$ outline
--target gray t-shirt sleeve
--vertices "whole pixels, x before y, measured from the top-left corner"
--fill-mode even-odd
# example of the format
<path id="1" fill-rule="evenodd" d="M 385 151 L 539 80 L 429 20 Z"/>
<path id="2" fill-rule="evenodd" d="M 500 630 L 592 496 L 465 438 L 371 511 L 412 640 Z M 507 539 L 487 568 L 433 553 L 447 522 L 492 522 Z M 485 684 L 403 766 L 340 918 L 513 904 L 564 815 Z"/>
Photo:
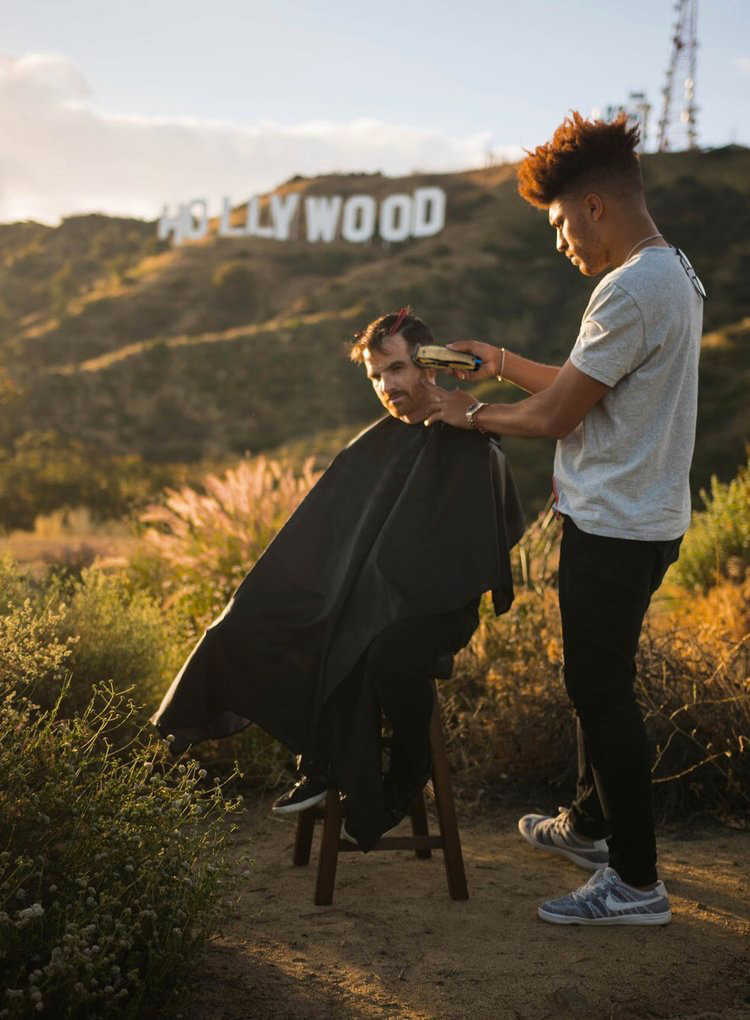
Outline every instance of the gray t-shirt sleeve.
<path id="1" fill-rule="evenodd" d="M 611 387 L 639 366 L 646 357 L 644 324 L 640 309 L 632 297 L 616 283 L 608 283 L 594 295 L 582 322 L 580 331 L 570 356 L 570 362 L 583 373 Z"/>

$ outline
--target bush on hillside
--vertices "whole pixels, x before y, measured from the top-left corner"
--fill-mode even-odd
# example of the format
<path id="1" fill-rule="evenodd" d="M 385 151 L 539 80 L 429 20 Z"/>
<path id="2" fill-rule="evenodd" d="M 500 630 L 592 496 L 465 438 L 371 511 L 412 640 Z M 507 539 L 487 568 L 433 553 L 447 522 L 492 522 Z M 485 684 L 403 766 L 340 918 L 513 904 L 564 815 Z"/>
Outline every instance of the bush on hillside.
<path id="1" fill-rule="evenodd" d="M 96 522 L 124 516 L 135 507 L 142 507 L 175 473 L 170 467 L 147 465 L 138 454 L 111 456 L 103 454 L 79 441 L 67 438 L 53 431 L 28 431 L 14 439 L 11 449 L 0 448 L 0 528 L 15 529 L 32 529 L 36 517 L 66 507 L 86 506 Z"/>
<path id="2" fill-rule="evenodd" d="M 253 460 L 243 461 L 220 477 L 211 473 L 204 479 L 202 492 L 188 486 L 166 490 L 163 504 L 150 506 L 139 519 L 149 526 L 143 534 L 147 552 L 139 567 L 141 571 L 160 578 L 163 591 L 171 603 L 178 602 L 192 615 L 196 628 L 205 627 L 222 609 L 242 579 L 318 478 L 309 459 L 297 471 L 280 462 L 262 456 Z"/>
<path id="3" fill-rule="evenodd" d="M 56 704 L 50 711 L 39 710 L 34 701 L 36 683 L 56 678 L 63 696 L 71 646 L 50 636 L 56 617 L 37 613 L 30 600 L 0 616 L 0 770 L 3 776 L 0 813 L 0 974 L 3 989 L 0 1016 L 19 1019 L 37 1012 L 61 1018 L 171 1016 L 184 1000 L 184 983 L 206 938 L 217 930 L 230 877 L 223 859 L 227 818 L 240 804 L 225 799 L 220 787 L 207 788 L 197 763 L 169 763 L 163 745 L 139 742 L 125 750 L 110 743 L 106 736 L 127 723 L 135 708 L 110 685 L 100 685 L 80 715 L 62 720 Z"/>
<path id="4" fill-rule="evenodd" d="M 705 592 L 730 572 L 734 574 L 744 573 L 750 565 L 750 458 L 729 483 L 722 483 L 713 475 L 709 493 L 702 489 L 701 496 L 706 508 L 703 512 L 694 515 L 691 525 L 683 541 L 679 559 L 672 570 L 672 577 L 685 589 Z"/>
<path id="5" fill-rule="evenodd" d="M 84 568 L 80 577 L 57 573 L 43 581 L 34 581 L 9 559 L 0 560 L 0 618 L 8 628 L 25 619 L 26 633 L 33 634 L 38 643 L 48 648 L 52 664 L 56 648 L 65 648 L 65 670 L 42 668 L 40 656 L 35 652 L 33 676 L 35 703 L 45 711 L 57 706 L 58 717 L 70 718 L 84 710 L 96 685 L 110 680 L 119 691 L 127 690 L 142 707 L 131 716 L 126 734 L 131 737 L 144 725 L 177 670 L 192 638 L 176 612 L 164 609 L 153 594 L 136 587 L 126 573 L 109 573 L 96 567 Z M 120 721 L 119 738 L 126 737 Z M 74 680 L 64 682 L 70 672 Z M 23 647 L 20 637 L 14 645 Z"/>
<path id="6" fill-rule="evenodd" d="M 54 581 L 45 596 L 52 606 L 65 607 L 55 629 L 59 639 L 70 643 L 69 667 L 75 678 L 62 701 L 61 711 L 66 717 L 81 711 L 90 699 L 93 686 L 103 681 L 112 681 L 118 690 L 130 689 L 134 699 L 144 704 L 150 711 L 159 701 L 180 665 L 190 641 L 190 636 L 175 612 L 163 608 L 153 594 L 135 586 L 125 573 L 108 573 L 94 566 L 83 570 L 80 579 L 59 578 Z M 50 708 L 57 696 L 57 690 L 46 688 L 37 694 L 43 708 Z M 134 718 L 134 725 L 146 723 L 145 717 Z"/>

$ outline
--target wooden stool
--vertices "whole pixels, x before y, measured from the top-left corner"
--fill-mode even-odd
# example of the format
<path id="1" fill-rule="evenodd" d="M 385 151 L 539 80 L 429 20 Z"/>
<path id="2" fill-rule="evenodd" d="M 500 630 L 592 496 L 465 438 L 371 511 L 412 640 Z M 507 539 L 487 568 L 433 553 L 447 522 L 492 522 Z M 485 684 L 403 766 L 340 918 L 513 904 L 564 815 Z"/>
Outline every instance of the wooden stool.
<path id="1" fill-rule="evenodd" d="M 460 837 L 458 828 L 436 684 L 432 679 L 434 704 L 430 727 L 430 737 L 433 761 L 432 777 L 440 835 L 430 835 L 423 790 L 416 798 L 410 810 L 412 836 L 383 836 L 371 851 L 413 850 L 419 859 L 430 858 L 432 849 L 442 849 L 449 893 L 453 900 L 468 900 L 468 893 Z M 324 820 L 314 899 L 316 905 L 332 904 L 339 852 L 360 852 L 360 847 L 340 838 L 342 817 L 339 794 L 337 790 L 329 790 L 324 806 L 311 807 L 299 814 L 293 856 L 294 865 L 305 865 L 309 862 L 316 819 Z M 449 679 L 452 672 L 452 657 L 445 657 L 436 664 L 434 675 L 440 679 Z"/>

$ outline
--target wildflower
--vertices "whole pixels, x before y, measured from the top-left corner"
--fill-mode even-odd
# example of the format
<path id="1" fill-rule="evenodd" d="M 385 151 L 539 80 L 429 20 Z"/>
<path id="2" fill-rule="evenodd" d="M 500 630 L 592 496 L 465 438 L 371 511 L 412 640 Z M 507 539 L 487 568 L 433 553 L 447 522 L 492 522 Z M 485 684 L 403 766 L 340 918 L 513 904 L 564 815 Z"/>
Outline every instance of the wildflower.
<path id="1" fill-rule="evenodd" d="M 44 915 L 44 910 L 41 903 L 34 903 L 29 907 L 22 910 L 18 911 L 17 918 L 19 920 L 26 921 L 38 918 Z"/>

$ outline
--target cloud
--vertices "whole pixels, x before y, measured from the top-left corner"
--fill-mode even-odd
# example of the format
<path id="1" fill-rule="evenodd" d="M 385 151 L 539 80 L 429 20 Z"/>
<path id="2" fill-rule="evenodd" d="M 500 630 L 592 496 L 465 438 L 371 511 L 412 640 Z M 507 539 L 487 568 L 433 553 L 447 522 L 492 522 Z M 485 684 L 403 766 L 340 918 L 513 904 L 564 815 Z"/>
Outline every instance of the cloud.
<path id="1" fill-rule="evenodd" d="M 742 74 L 750 75 L 750 56 L 740 56 L 735 59 L 735 65 Z"/>
<path id="2" fill-rule="evenodd" d="M 488 132 L 457 138 L 410 126 L 363 120 L 346 123 L 309 122 L 292 125 L 264 122 L 249 126 L 217 121 L 115 115 L 97 108 L 84 72 L 65 55 L 38 53 L 19 57 L 0 54 L 0 221 L 31 218 L 53 223 L 71 213 L 96 211 L 156 219 L 164 205 L 204 196 L 214 210 L 224 194 L 236 202 L 268 189 L 295 174 L 380 170 L 393 176 L 415 171 L 447 171 L 483 165 L 492 141 Z M 517 145 L 493 150 L 496 158 L 517 159 L 522 153 Z"/>

